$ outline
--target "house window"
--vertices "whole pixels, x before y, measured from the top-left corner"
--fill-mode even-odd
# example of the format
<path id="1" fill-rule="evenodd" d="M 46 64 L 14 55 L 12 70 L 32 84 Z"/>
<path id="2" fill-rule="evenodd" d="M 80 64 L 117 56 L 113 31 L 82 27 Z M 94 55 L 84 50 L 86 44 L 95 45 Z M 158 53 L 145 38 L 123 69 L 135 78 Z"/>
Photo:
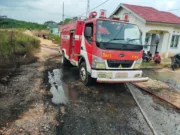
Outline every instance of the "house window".
<path id="1" fill-rule="evenodd" d="M 177 48 L 178 47 L 179 39 L 180 36 L 178 35 L 173 35 L 172 38 L 170 47 L 173 48 Z"/>

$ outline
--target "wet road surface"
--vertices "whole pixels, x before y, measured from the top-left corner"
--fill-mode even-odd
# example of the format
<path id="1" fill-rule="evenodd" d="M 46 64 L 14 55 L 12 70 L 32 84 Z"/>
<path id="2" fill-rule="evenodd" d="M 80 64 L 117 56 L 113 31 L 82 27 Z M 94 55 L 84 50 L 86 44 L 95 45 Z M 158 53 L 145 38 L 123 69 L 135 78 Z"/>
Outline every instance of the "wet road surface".
<path id="1" fill-rule="evenodd" d="M 127 88 L 122 84 L 96 84 L 90 87 L 85 87 L 80 81 L 78 75 L 78 70 L 75 68 L 63 68 L 61 69 L 56 69 L 50 72 L 49 73 L 49 82 L 52 86 L 50 90 L 53 95 L 52 102 L 59 105 L 57 107 L 61 107 L 65 105 L 65 112 L 63 118 L 63 123 L 61 119 L 59 128 L 57 130 L 57 134 L 70 135 L 70 134 L 77 135 L 90 135 L 94 134 L 103 135 L 120 135 L 118 134 L 127 135 L 137 134 L 140 135 L 151 135 L 152 133 L 139 109 Z"/>
<path id="2" fill-rule="evenodd" d="M 59 126 L 57 129 L 57 135 L 97 135 L 130 135 L 134 134 L 141 135 L 151 135 L 153 134 L 147 123 L 134 100 L 130 92 L 124 84 L 95 84 L 90 87 L 85 87 L 80 81 L 78 72 L 77 68 L 72 67 L 70 68 L 61 68 L 52 70 L 48 72 L 49 76 L 49 82 L 51 86 L 50 90 L 53 96 L 52 101 L 60 110 L 59 112 L 61 116 L 59 120 Z M 133 90 L 138 101 L 149 120 L 155 131 L 159 135 L 180 135 L 180 112 L 171 106 L 164 102 L 145 93 L 133 86 L 130 86 L 131 90 Z"/>
<path id="3" fill-rule="evenodd" d="M 180 110 L 174 108 L 168 104 L 150 96 L 146 93 L 142 92 L 138 89 L 131 85 L 132 86 L 130 86 L 134 93 L 136 93 L 136 95 L 135 95 L 142 108 L 148 117 L 152 124 L 154 128 L 158 135 L 180 135 Z"/>

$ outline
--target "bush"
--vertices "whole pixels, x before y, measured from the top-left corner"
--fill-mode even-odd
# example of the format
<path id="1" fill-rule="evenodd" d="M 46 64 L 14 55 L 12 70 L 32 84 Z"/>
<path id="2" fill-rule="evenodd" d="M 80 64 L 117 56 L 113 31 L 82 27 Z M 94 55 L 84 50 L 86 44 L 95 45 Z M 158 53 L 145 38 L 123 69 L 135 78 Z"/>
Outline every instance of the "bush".
<path id="1" fill-rule="evenodd" d="M 48 34 L 47 37 L 47 39 L 52 40 L 54 43 L 59 44 L 60 42 L 60 37 L 56 35 L 50 34 Z"/>
<path id="2" fill-rule="evenodd" d="M 33 52 L 39 48 L 40 48 L 40 41 L 37 39 L 28 35 L 21 33 L 23 32 L 16 31 L 4 30 L 0 30 L 0 57 L 6 58 L 11 56 L 18 55 L 18 54 L 21 55 L 32 55 Z"/>

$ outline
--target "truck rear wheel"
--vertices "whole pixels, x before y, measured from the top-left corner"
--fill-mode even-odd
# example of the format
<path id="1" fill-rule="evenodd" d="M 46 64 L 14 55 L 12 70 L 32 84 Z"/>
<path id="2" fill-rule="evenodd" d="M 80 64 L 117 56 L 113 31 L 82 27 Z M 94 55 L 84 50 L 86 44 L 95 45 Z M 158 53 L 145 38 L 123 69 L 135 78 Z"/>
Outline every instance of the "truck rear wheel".
<path id="1" fill-rule="evenodd" d="M 63 66 L 69 66 L 70 64 L 69 60 L 66 59 L 64 52 L 63 51 L 62 56 L 61 62 Z"/>
<path id="2" fill-rule="evenodd" d="M 88 86 L 92 84 L 92 79 L 90 75 L 88 73 L 85 62 L 83 62 L 80 64 L 79 73 L 80 77 L 82 82 L 83 82 L 85 86 Z"/>

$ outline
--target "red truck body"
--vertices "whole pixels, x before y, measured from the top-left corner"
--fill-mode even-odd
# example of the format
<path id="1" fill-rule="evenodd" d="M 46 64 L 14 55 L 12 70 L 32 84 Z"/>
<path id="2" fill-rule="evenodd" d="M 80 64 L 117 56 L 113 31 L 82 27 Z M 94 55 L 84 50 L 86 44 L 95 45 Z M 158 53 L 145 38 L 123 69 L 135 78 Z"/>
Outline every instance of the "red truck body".
<path id="1" fill-rule="evenodd" d="M 131 27 L 133 31 L 134 35 L 139 34 L 135 25 L 131 25 L 131 24 L 124 21 L 110 19 L 102 17 L 103 18 L 94 18 L 91 13 L 89 20 L 77 20 L 71 23 L 63 25 L 60 31 L 61 31 L 60 35 L 61 39 L 60 44 L 60 51 L 63 55 L 62 60 L 62 64 L 66 65 L 70 63 L 75 66 L 79 67 L 79 71 L 81 79 L 84 83 L 86 85 L 90 84 L 92 80 L 96 80 L 98 82 L 110 82 L 114 83 L 131 82 L 146 81 L 149 79 L 146 77 L 142 77 L 142 71 L 137 69 L 137 65 L 139 66 L 141 64 L 143 49 L 142 45 L 138 45 L 134 44 L 129 44 L 131 43 L 126 44 L 125 41 L 131 42 L 131 40 L 138 40 L 139 43 L 141 39 L 133 39 L 123 40 L 117 38 L 118 34 L 122 36 L 127 36 Z M 130 30 L 130 35 L 132 35 L 131 32 Z M 115 28 L 115 30 L 111 29 Z"/>

